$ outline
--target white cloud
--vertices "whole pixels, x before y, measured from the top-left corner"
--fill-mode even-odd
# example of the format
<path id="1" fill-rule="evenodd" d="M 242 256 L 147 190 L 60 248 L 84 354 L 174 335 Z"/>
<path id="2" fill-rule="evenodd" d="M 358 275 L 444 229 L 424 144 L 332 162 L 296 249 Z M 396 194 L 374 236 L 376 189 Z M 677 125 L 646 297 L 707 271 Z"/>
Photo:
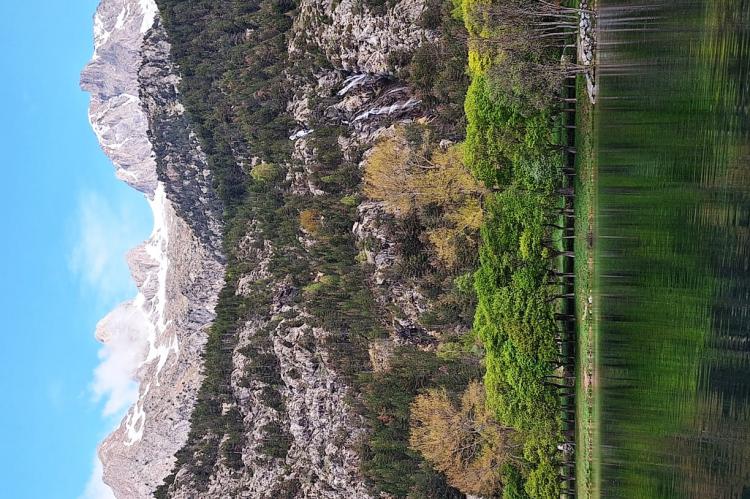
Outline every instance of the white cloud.
<path id="1" fill-rule="evenodd" d="M 137 226 L 138 218 L 133 207 L 123 200 L 108 200 L 95 193 L 87 192 L 79 196 L 79 206 L 74 228 L 74 242 L 69 261 L 71 271 L 78 276 L 87 289 L 95 294 L 100 305 L 110 305 L 113 301 L 121 299 L 129 293 L 133 293 L 133 285 L 124 258 L 126 252 L 144 234 Z"/>
<path id="2" fill-rule="evenodd" d="M 119 414 L 135 402 L 138 395 L 138 388 L 133 379 L 135 373 L 147 354 L 148 338 L 151 326 L 140 306 L 130 301 L 122 304 L 109 313 L 97 326 L 97 337 L 105 342 L 99 352 L 100 364 L 95 368 L 92 389 L 96 401 L 107 399 L 102 412 L 105 417 Z"/>
<path id="3" fill-rule="evenodd" d="M 149 222 L 138 211 L 131 200 L 123 197 L 106 198 L 97 193 L 85 192 L 79 196 L 77 213 L 72 230 L 73 242 L 69 257 L 69 269 L 78 277 L 87 300 L 91 300 L 97 309 L 110 307 L 129 296 L 135 295 L 136 290 L 125 261 L 126 252 L 138 243 L 148 231 L 144 225 Z M 118 306 L 99 322 L 95 336 L 104 342 L 98 353 L 99 362 L 93 373 L 93 379 L 89 388 L 93 400 L 98 403 L 104 400 L 102 415 L 109 425 L 118 423 L 125 411 L 138 397 L 138 388 L 134 376 L 146 353 L 149 325 L 140 307 L 129 301 Z M 103 482 L 101 461 L 95 457 L 91 476 L 80 499 L 115 499 L 112 490 Z"/>
<path id="4" fill-rule="evenodd" d="M 144 220 L 140 217 L 132 198 L 118 197 L 106 198 L 95 192 L 84 192 L 79 195 L 77 214 L 72 232 L 74 236 L 69 258 L 70 269 L 81 281 L 87 300 L 95 301 L 99 308 L 110 307 L 127 297 L 135 294 L 136 290 L 125 260 L 125 254 L 142 238 Z M 137 385 L 133 380 L 135 372 L 144 357 L 149 325 L 140 307 L 129 301 L 119 305 L 97 324 L 96 337 L 104 343 L 98 354 L 99 359 L 90 388 L 94 401 L 104 400 L 103 417 L 120 416 L 137 398 Z"/>
<path id="5" fill-rule="evenodd" d="M 98 457 L 94 458 L 93 470 L 85 489 L 82 495 L 77 499 L 116 499 L 110 487 L 103 482 L 103 472 L 102 465 Z"/>

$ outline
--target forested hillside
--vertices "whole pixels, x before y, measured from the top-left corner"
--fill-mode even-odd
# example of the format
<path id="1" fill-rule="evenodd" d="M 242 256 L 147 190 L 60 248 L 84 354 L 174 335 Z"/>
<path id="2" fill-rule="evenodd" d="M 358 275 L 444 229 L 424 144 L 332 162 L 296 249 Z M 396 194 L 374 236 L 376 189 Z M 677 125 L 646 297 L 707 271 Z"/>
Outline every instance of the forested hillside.
<path id="1" fill-rule="evenodd" d="M 562 120 L 559 112 L 564 80 L 571 67 L 560 61 L 563 35 L 542 45 L 533 27 L 536 19 L 575 15 L 566 10 L 548 11 L 545 2 L 527 4 L 464 2 L 334 2 L 158 0 L 161 19 L 181 74 L 180 95 L 208 159 L 224 208 L 227 275 L 204 355 L 204 380 L 193 412 L 188 442 L 178 453 L 174 471 L 156 492 L 156 498 L 249 494 L 253 497 L 460 497 L 464 496 L 559 498 L 563 434 L 560 386 L 565 378 L 565 312 L 558 299 L 566 291 L 563 237 L 567 213 Z M 357 46 L 368 31 L 391 45 L 386 50 Z"/>

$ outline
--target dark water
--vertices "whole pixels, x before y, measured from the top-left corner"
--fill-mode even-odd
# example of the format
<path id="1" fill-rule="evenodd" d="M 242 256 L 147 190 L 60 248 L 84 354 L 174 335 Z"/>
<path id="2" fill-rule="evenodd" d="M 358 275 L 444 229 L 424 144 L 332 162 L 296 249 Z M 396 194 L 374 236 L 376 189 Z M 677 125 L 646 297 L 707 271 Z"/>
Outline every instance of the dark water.
<path id="1" fill-rule="evenodd" d="M 604 498 L 750 498 L 750 0 L 673 0 L 664 4 L 602 0 L 599 22 L 600 96 L 596 111 L 599 178 L 597 259 L 600 308 L 601 492 Z"/>

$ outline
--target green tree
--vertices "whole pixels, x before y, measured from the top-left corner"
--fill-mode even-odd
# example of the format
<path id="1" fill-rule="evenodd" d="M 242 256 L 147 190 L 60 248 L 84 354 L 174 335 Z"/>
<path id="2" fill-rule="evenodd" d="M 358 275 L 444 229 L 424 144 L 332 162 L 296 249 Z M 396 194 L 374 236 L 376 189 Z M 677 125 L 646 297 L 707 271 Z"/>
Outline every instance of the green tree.
<path id="1" fill-rule="evenodd" d="M 543 460 L 535 469 L 530 472 L 525 485 L 525 490 L 529 497 L 537 499 L 558 499 L 560 496 L 560 481 L 554 468 L 549 460 Z"/>

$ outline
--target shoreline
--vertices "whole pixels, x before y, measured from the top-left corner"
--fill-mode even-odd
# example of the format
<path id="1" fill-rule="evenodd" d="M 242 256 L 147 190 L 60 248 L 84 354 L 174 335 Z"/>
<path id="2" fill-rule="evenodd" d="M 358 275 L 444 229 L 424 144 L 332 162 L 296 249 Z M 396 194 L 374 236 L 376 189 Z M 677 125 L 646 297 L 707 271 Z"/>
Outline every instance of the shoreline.
<path id="1" fill-rule="evenodd" d="M 597 85 L 592 79 L 592 71 L 579 76 L 577 82 L 576 143 L 577 153 L 576 157 L 575 206 L 576 234 L 583 236 L 575 238 L 575 298 L 577 338 L 576 373 L 576 495 L 581 498 L 596 499 L 600 498 L 598 462 L 599 446 L 598 375 L 597 371 L 598 345 L 598 305 L 595 257 L 596 223 L 596 207 L 597 201 L 596 184 L 597 176 L 595 160 L 596 145 L 594 136 L 595 124 L 594 104 L 596 100 Z"/>

